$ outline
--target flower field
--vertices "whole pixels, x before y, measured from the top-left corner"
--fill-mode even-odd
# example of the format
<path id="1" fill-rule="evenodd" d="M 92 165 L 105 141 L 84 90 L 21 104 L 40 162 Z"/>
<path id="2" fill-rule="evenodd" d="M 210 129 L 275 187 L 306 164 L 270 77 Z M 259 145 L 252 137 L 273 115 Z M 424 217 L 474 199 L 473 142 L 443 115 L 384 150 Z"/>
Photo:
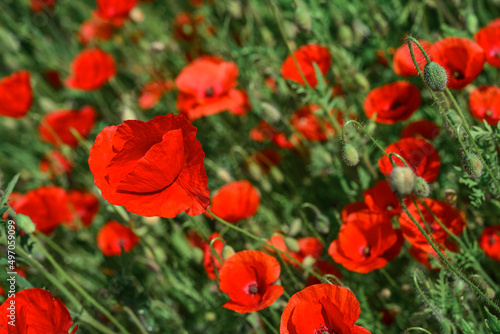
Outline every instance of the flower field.
<path id="1" fill-rule="evenodd" d="M 0 266 L 0 334 L 87 334 L 252 333 L 307 334 L 428 333 L 500 334 L 500 2 L 496 0 L 349 0 L 3 0 L 0 8 Z"/>

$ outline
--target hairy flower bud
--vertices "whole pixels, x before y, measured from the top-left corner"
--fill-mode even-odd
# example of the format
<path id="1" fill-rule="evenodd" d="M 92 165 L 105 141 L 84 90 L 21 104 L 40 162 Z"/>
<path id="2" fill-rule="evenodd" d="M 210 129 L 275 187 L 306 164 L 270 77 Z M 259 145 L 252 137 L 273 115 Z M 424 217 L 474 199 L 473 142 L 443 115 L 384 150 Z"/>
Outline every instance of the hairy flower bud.
<path id="1" fill-rule="evenodd" d="M 348 143 L 343 145 L 343 150 L 342 152 L 343 158 L 345 162 L 348 166 L 356 166 L 359 162 L 360 159 L 359 154 L 356 148 L 351 144 Z"/>
<path id="2" fill-rule="evenodd" d="M 416 196 L 421 197 L 428 197 L 430 193 L 430 187 L 428 183 L 421 177 L 415 177 L 415 182 L 413 190 L 413 192 Z"/>
<path id="3" fill-rule="evenodd" d="M 478 178 L 480 177 L 482 173 L 483 165 L 481 161 L 477 155 L 473 154 L 466 154 L 463 160 L 464 169 L 471 178 Z"/>
<path id="4" fill-rule="evenodd" d="M 235 253 L 234 249 L 230 246 L 229 245 L 225 245 L 222 250 L 221 256 L 222 254 L 222 258 L 224 261 L 226 260 L 231 256 L 235 254 Z"/>
<path id="5" fill-rule="evenodd" d="M 399 197 L 404 197 L 408 195 L 413 191 L 415 183 L 415 176 L 412 170 L 408 167 L 394 167 L 389 177 L 390 186 L 395 195 Z"/>
<path id="6" fill-rule="evenodd" d="M 284 240 L 285 244 L 289 250 L 293 252 L 297 252 L 300 250 L 300 246 L 297 240 L 291 237 L 285 237 Z"/>
<path id="7" fill-rule="evenodd" d="M 35 225 L 30 217 L 23 214 L 17 214 L 15 221 L 19 228 L 25 232 L 25 233 L 29 234 L 33 233 L 36 229 Z"/>
<path id="8" fill-rule="evenodd" d="M 430 62 L 425 65 L 424 70 L 424 80 L 431 90 L 436 91 L 444 91 L 447 86 L 447 82 L 448 78 L 445 69 L 440 65 L 434 62 Z"/>

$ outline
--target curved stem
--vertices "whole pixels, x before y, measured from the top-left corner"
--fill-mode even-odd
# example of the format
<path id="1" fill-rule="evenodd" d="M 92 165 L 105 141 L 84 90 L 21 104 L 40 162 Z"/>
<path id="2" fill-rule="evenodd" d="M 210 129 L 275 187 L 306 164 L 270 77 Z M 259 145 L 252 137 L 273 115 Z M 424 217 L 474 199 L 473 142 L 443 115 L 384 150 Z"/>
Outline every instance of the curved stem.
<path id="1" fill-rule="evenodd" d="M 410 51 L 413 55 L 413 52 L 412 47 L 410 41 L 414 43 L 418 46 L 425 58 L 427 63 L 430 63 L 431 61 L 429 57 L 424 49 L 420 43 L 414 38 L 410 36 L 407 36 L 408 43 L 410 50 Z"/>
<path id="2" fill-rule="evenodd" d="M 420 327 L 412 327 L 407 329 L 402 333 L 405 334 L 410 332 L 408 331 L 415 331 L 417 330 L 428 334 L 432 334 L 432 333 L 425 329 Z"/>
<path id="3" fill-rule="evenodd" d="M 389 156 L 385 150 L 371 135 L 358 121 L 354 120 L 350 120 L 346 122 L 342 128 L 341 136 L 342 142 L 343 143 L 345 143 L 345 129 L 348 125 L 352 123 L 356 123 L 363 131 L 372 141 L 388 158 Z"/>
<path id="4" fill-rule="evenodd" d="M 77 283 L 70 277 L 66 273 L 60 266 L 57 262 L 51 255 L 44 247 L 35 235 L 31 234 L 30 237 L 39 248 L 49 261 L 64 279 L 71 285 L 91 304 L 100 311 L 119 329 L 121 333 L 126 334 L 130 334 L 121 324 L 117 319 L 113 317 L 109 311 L 99 303 L 91 296 Z"/>
<path id="5" fill-rule="evenodd" d="M 140 331 L 141 334 L 148 334 L 148 332 L 144 327 L 140 320 L 135 314 L 128 306 L 124 306 L 126 307 L 123 307 L 124 311 L 128 314 L 131 319 L 137 326 Z"/>

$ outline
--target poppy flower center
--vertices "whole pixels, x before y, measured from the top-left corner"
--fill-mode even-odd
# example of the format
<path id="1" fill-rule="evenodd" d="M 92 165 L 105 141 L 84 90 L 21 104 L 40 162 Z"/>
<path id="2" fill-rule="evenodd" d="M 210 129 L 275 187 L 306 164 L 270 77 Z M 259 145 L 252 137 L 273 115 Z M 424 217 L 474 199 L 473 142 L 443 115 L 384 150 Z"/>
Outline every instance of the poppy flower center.
<path id="1" fill-rule="evenodd" d="M 485 114 L 487 117 L 491 117 L 493 113 L 491 113 L 493 112 L 489 109 L 485 111 Z"/>
<path id="2" fill-rule="evenodd" d="M 369 246 L 366 246 L 362 251 L 363 256 L 368 257 L 370 256 L 371 252 L 371 250 Z"/>
<path id="3" fill-rule="evenodd" d="M 457 70 L 453 72 L 452 76 L 457 79 L 464 79 L 465 75 L 464 77 L 464 74 L 460 71 Z"/>
<path id="4" fill-rule="evenodd" d="M 212 97 L 214 96 L 214 92 L 213 87 L 210 87 L 206 89 L 205 92 L 205 96 L 208 97 Z"/>
<path id="5" fill-rule="evenodd" d="M 245 288 L 245 292 L 248 294 L 254 295 L 258 293 L 259 291 L 258 287 L 257 282 L 250 282 Z"/>
<path id="6" fill-rule="evenodd" d="M 391 211 L 395 208 L 391 205 L 387 205 L 386 208 L 387 211 Z"/>
<path id="7" fill-rule="evenodd" d="M 403 105 L 404 104 L 400 101 L 397 100 L 395 101 L 390 105 L 390 109 L 396 109 Z"/>
<path id="8" fill-rule="evenodd" d="M 321 327 L 315 330 L 314 333 L 315 334 L 336 334 L 336 332 L 332 329 L 328 327 L 324 326 L 321 326 Z"/>
<path id="9" fill-rule="evenodd" d="M 497 240 L 498 239 L 494 236 L 491 236 L 488 241 L 489 245 L 492 246 L 496 244 Z"/>

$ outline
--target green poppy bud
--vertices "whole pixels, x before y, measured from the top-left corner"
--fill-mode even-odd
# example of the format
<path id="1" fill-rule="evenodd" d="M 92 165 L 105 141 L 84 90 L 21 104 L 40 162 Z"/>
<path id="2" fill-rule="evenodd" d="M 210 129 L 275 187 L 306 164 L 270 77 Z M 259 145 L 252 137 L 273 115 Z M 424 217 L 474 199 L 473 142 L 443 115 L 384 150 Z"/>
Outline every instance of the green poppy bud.
<path id="1" fill-rule="evenodd" d="M 297 25 L 301 31 L 306 32 L 310 32 L 312 28 L 312 23 L 310 13 L 308 9 L 303 3 L 299 3 L 295 12 L 295 20 Z"/>
<path id="2" fill-rule="evenodd" d="M 22 229 L 25 233 L 29 234 L 33 233 L 36 229 L 35 225 L 30 217 L 22 214 L 17 214 L 15 220 L 18 227 Z"/>
<path id="3" fill-rule="evenodd" d="M 430 62 L 425 65 L 424 70 L 424 80 L 431 90 L 436 91 L 444 91 L 446 88 L 448 78 L 445 69 L 440 65 L 434 62 Z"/>
<path id="4" fill-rule="evenodd" d="M 342 151 L 343 158 L 345 162 L 348 166 L 356 166 L 359 162 L 360 159 L 359 154 L 356 148 L 351 144 L 347 143 L 347 144 L 343 145 L 343 153 Z"/>
<path id="5" fill-rule="evenodd" d="M 402 198 L 408 195 L 413 191 L 415 183 L 415 176 L 412 170 L 408 167 L 394 167 L 389 177 L 390 186 L 395 195 Z"/>
<path id="6" fill-rule="evenodd" d="M 430 187 L 428 183 L 421 177 L 416 177 L 414 186 L 413 191 L 414 194 L 419 197 L 428 197 L 430 193 Z"/>
<path id="7" fill-rule="evenodd" d="M 463 161 L 464 168 L 467 173 L 471 178 L 475 178 L 475 179 L 480 177 L 482 173 L 483 165 L 481 161 L 477 155 L 473 154 L 466 154 Z"/>
<path id="8" fill-rule="evenodd" d="M 235 254 L 235 253 L 234 249 L 230 246 L 229 245 L 225 245 L 222 250 L 221 256 L 222 254 L 222 258 L 224 261 L 226 260 L 231 256 Z"/>
<path id="9" fill-rule="evenodd" d="M 297 240 L 293 238 L 289 237 L 285 237 L 284 239 L 286 247 L 291 251 L 293 252 L 297 252 L 300 251 L 300 246 Z"/>

